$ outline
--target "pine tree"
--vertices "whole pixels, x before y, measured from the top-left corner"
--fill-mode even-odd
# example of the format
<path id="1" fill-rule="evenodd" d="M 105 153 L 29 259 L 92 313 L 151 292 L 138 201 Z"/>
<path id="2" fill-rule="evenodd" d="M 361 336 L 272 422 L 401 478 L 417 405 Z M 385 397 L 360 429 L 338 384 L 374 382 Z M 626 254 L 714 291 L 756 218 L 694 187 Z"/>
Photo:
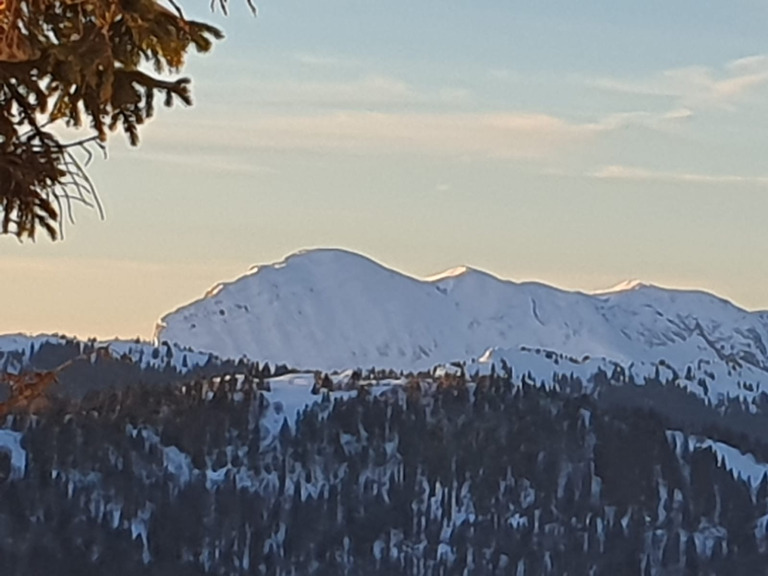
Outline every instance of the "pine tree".
<path id="1" fill-rule="evenodd" d="M 55 240 L 73 201 L 99 208 L 96 192 L 84 166 L 94 147 L 103 148 L 111 131 L 122 130 L 132 146 L 139 143 L 139 127 L 154 114 L 156 96 L 163 96 L 166 107 L 177 101 L 190 105 L 189 78 L 173 77 L 182 69 L 190 48 L 206 53 L 223 33 L 208 24 L 187 19 L 174 0 L 167 0 L 169 7 L 156 0 L 4 0 L 0 6 L 0 233 L 14 235 L 20 239 L 33 238 L 40 227 Z M 87 136 L 76 139 L 62 137 L 63 128 L 86 128 Z M 227 0 L 219 0 L 219 4 L 226 13 Z"/>

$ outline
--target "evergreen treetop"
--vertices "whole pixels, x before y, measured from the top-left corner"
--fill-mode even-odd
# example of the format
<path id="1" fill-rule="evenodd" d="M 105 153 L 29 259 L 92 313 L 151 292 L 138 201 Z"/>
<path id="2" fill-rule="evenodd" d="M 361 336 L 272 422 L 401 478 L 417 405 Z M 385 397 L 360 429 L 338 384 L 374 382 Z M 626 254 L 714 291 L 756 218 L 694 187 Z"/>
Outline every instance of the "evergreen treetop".
<path id="1" fill-rule="evenodd" d="M 159 0 L 0 0 L 0 233 L 14 235 L 20 239 L 33 238 L 41 227 L 53 240 L 59 235 L 64 216 L 71 215 L 72 201 L 99 208 L 95 189 L 84 168 L 94 146 L 103 148 L 110 132 L 122 131 L 134 147 L 139 141 L 139 127 L 154 114 L 156 96 L 162 96 L 167 107 L 177 100 L 190 106 L 189 78 L 177 77 L 191 48 L 203 53 L 210 50 L 214 41 L 224 37 L 219 29 L 206 23 L 188 19 L 173 0 L 166 6 Z M 74 139 L 71 129 L 83 129 L 87 134 Z M 226 13 L 227 0 L 218 0 L 220 8 Z"/>

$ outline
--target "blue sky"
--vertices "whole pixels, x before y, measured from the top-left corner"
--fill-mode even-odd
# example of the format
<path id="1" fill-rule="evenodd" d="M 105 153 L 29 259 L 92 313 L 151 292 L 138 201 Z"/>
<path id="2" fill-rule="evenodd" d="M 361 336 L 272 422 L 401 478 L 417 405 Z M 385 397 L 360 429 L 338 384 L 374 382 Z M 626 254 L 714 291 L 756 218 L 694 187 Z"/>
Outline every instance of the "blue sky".
<path id="1" fill-rule="evenodd" d="M 91 165 L 107 214 L 105 222 L 80 209 L 63 242 L 21 245 L 9 238 L 0 239 L 1 298 L 15 304 L 0 317 L 0 331 L 56 331 L 84 336 L 151 336 L 154 321 L 166 311 L 201 295 L 212 283 L 237 276 L 254 263 L 273 261 L 301 248 L 336 245 L 360 251 L 409 274 L 425 275 L 466 263 L 515 280 L 537 279 L 572 289 L 593 290 L 633 277 L 669 286 L 706 288 L 751 309 L 768 309 L 768 267 L 763 256 L 768 242 L 768 175 L 766 119 L 768 115 L 768 4 L 763 1 L 712 2 L 470 1 L 271 0 L 259 3 L 260 17 L 252 19 L 244 5 L 232 0 L 230 17 L 209 14 L 202 3 L 192 15 L 219 23 L 228 36 L 209 56 L 191 56 L 187 71 L 194 79 L 195 107 L 164 110 L 144 130 L 141 148 L 129 151 L 119 136 L 111 140 L 109 160 Z"/>

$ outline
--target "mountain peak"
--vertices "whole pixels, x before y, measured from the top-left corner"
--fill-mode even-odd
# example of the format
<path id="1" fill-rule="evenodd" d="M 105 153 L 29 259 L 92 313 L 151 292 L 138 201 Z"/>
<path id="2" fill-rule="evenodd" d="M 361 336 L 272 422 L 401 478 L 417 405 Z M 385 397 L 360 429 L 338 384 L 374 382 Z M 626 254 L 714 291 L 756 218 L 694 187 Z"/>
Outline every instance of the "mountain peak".
<path id="1" fill-rule="evenodd" d="M 425 282 L 438 282 L 449 279 L 453 279 L 475 271 L 474 269 L 466 265 L 462 265 L 444 271 L 424 278 Z"/>
<path id="2" fill-rule="evenodd" d="M 280 260 L 269 263 L 251 265 L 246 272 L 234 280 L 215 284 L 204 294 L 204 298 L 212 298 L 219 295 L 221 291 L 229 286 L 236 284 L 249 277 L 268 275 L 280 270 L 291 270 L 294 274 L 315 276 L 325 271 L 329 275 L 341 271 L 351 272 L 357 268 L 377 267 L 386 268 L 371 258 L 362 254 L 341 248 L 310 248 L 296 251 Z"/>
<path id="3" fill-rule="evenodd" d="M 299 250 L 288 255 L 281 260 L 265 264 L 258 264 L 252 265 L 249 269 L 250 274 L 260 270 L 269 268 L 276 269 L 280 269 L 292 264 L 307 264 L 314 265 L 343 264 L 354 261 L 359 262 L 374 262 L 372 259 L 362 254 L 341 248 L 310 248 Z"/>
<path id="4" fill-rule="evenodd" d="M 643 282 L 637 279 L 630 279 L 621 282 L 609 288 L 595 291 L 591 294 L 598 295 L 607 295 L 624 292 L 634 291 L 647 288 L 658 288 L 655 285 Z"/>

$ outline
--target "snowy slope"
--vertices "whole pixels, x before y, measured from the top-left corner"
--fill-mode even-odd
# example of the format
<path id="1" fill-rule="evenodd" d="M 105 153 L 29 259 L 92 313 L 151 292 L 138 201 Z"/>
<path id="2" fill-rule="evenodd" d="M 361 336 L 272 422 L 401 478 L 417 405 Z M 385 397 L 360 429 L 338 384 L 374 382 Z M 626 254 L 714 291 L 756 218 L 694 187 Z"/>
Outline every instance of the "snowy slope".
<path id="1" fill-rule="evenodd" d="M 201 300 L 163 317 L 157 331 L 157 340 L 182 343 L 198 350 L 222 351 L 229 357 L 249 356 L 254 359 L 300 367 L 341 369 L 352 366 L 429 366 L 443 359 L 432 360 L 431 356 L 439 348 L 449 346 L 448 358 L 462 357 L 465 353 L 448 331 L 453 327 L 445 322 L 445 297 L 432 286 L 384 268 L 361 256 L 341 251 L 319 250 L 295 255 L 278 264 L 256 268 L 238 281 L 217 286 Z"/>
<path id="2" fill-rule="evenodd" d="M 5 335 L 0 335 L 0 371 L 14 373 L 18 372 L 29 360 L 40 347 L 45 344 L 64 344 L 68 341 L 66 338 L 53 335 L 42 335 L 32 336 L 21 334 L 7 334 Z"/>
<path id="3" fill-rule="evenodd" d="M 10 456 L 10 462 L 11 466 L 10 475 L 11 479 L 23 478 L 26 470 L 27 454 L 21 444 L 22 436 L 20 432 L 4 429 L 0 429 L 0 451 Z"/>
<path id="4" fill-rule="evenodd" d="M 235 358 L 245 356 L 255 360 L 328 370 L 360 366 L 416 370 L 447 362 L 480 357 L 488 348 L 518 349 L 522 346 L 551 350 L 577 358 L 585 356 L 604 358 L 626 365 L 639 362 L 653 365 L 662 360 L 681 370 L 701 362 L 720 365 L 718 371 L 741 370 L 768 376 L 768 314 L 748 312 L 705 292 L 670 290 L 633 282 L 595 295 L 565 291 L 543 284 L 509 282 L 466 266 L 423 280 L 408 277 L 360 255 L 340 250 L 325 249 L 299 252 L 276 264 L 256 267 L 238 280 L 218 285 L 199 300 L 165 315 L 158 324 L 155 339 Z"/>
<path id="5" fill-rule="evenodd" d="M 686 436 L 682 431 L 670 430 L 666 432 L 667 438 L 679 457 L 681 457 L 686 443 L 688 452 L 699 450 L 709 450 L 714 453 L 719 464 L 723 465 L 736 478 L 740 478 L 748 482 L 753 488 L 757 488 L 764 476 L 768 474 L 768 464 L 758 461 L 753 454 L 745 453 L 734 447 L 721 442 L 716 442 L 706 438 L 695 436 Z"/>
<path id="6" fill-rule="evenodd" d="M 618 361 L 610 358 L 595 356 L 573 357 L 549 350 L 524 348 L 508 349 L 493 348 L 488 350 L 478 361 L 465 364 L 467 373 L 488 374 L 494 365 L 497 370 L 505 364 L 511 368 L 516 382 L 524 377 L 546 387 L 554 386 L 553 374 L 579 378 L 587 390 L 592 390 L 596 374 L 600 372 L 611 377 L 617 369 L 622 376 L 618 381 L 644 384 L 647 379 L 657 377 L 661 383 L 673 383 L 715 404 L 729 397 L 738 397 L 750 404 L 763 392 L 768 391 L 768 372 L 746 364 L 738 368 L 716 359 L 701 358 L 687 363 L 680 357 L 675 365 L 664 359 L 656 361 Z"/>
<path id="7" fill-rule="evenodd" d="M 18 373 L 27 366 L 31 358 L 45 345 L 63 346 L 68 345 L 77 347 L 82 353 L 86 348 L 86 344 L 108 349 L 115 358 L 129 359 L 134 364 L 142 368 L 152 368 L 160 370 L 171 367 L 182 373 L 190 369 L 205 365 L 214 359 L 211 353 L 193 351 L 182 347 L 174 343 L 165 343 L 159 346 L 146 342 L 127 340 L 112 340 L 84 342 L 76 339 L 58 335 L 40 335 L 8 334 L 0 336 L 0 372 Z"/>

